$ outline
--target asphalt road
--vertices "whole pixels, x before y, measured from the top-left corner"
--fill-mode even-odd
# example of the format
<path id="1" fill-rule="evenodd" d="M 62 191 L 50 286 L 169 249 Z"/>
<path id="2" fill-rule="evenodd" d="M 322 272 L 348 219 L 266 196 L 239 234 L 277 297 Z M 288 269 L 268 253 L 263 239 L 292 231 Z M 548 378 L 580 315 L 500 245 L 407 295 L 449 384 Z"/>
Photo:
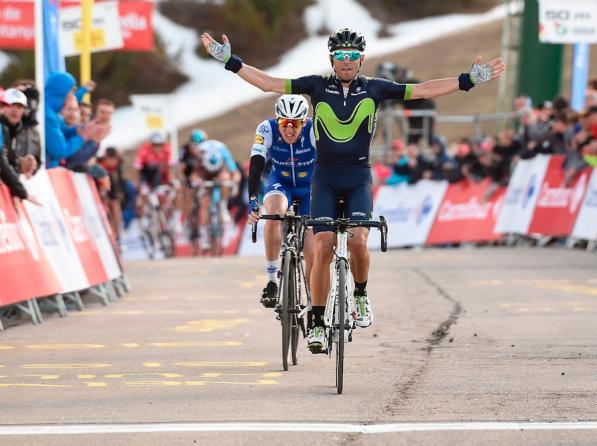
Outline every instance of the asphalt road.
<path id="1" fill-rule="evenodd" d="M 215 444 L 537 444 L 597 444 L 597 256 L 560 249 L 502 249 L 404 250 L 374 254 L 369 289 L 376 321 L 371 328 L 358 330 L 347 349 L 344 395 L 335 394 L 335 360 L 300 349 L 299 365 L 283 373 L 280 356 L 280 326 L 272 311 L 262 308 L 257 301 L 265 280 L 261 258 L 186 259 L 129 263 L 126 270 L 134 291 L 106 308 L 88 296 L 84 312 L 71 311 L 66 319 L 48 315 L 43 325 L 35 326 L 23 321 L 0 334 L 0 444 L 112 445 Z"/>

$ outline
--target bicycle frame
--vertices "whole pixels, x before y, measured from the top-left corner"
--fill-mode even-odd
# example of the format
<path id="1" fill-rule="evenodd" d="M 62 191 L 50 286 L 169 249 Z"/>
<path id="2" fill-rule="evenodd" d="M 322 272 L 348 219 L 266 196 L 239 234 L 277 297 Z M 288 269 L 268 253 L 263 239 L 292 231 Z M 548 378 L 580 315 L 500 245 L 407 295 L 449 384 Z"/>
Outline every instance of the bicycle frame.
<path id="1" fill-rule="evenodd" d="M 339 230 L 336 234 L 336 240 L 334 252 L 334 259 L 332 271 L 331 286 L 329 291 L 324 314 L 324 322 L 327 328 L 329 340 L 339 332 L 331 329 L 344 325 L 346 329 L 353 330 L 355 326 L 356 313 L 353 292 L 353 283 L 349 265 L 348 238 L 350 233 L 347 229 L 343 231 Z M 339 271 L 342 267 L 346 268 L 347 275 L 348 279 L 346 284 L 347 308 L 345 313 L 347 319 L 343 322 L 339 321 L 337 307 L 338 303 L 339 287 L 338 281 Z M 328 348 L 328 354 L 332 355 L 331 344 Z M 351 340 L 350 331 L 347 337 Z"/>
<path id="2" fill-rule="evenodd" d="M 304 233 L 303 218 L 294 214 L 293 210 L 289 210 L 285 216 L 275 215 L 262 215 L 261 219 L 282 221 L 284 225 L 280 254 L 282 260 L 281 271 L 282 271 L 275 310 L 282 326 L 282 360 L 284 370 L 288 370 L 288 352 L 292 351 L 292 362 L 295 366 L 298 361 L 297 356 L 299 328 L 305 338 L 304 314 L 312 308 L 311 298 L 303 264 L 302 246 Z M 252 240 L 256 243 L 256 234 L 257 224 L 254 224 L 252 230 Z M 303 305 L 306 295 L 307 305 Z"/>
<path id="3" fill-rule="evenodd" d="M 379 221 L 353 221 L 347 218 L 311 220 L 306 220 L 302 223 L 307 226 L 322 226 L 330 228 L 334 228 L 336 237 L 332 275 L 332 280 L 324 314 L 324 322 L 328 338 L 328 355 L 332 357 L 332 346 L 335 345 L 336 355 L 336 387 L 339 395 L 343 392 L 344 351 L 345 343 L 352 341 L 352 331 L 356 326 L 356 310 L 352 287 L 353 281 L 350 272 L 348 245 L 349 229 L 360 227 L 370 228 L 375 227 L 380 230 L 382 252 L 387 251 L 387 225 L 383 216 Z"/>
<path id="4" fill-rule="evenodd" d="M 199 217 L 198 215 L 200 207 L 199 203 L 200 199 L 206 192 L 210 193 L 209 219 L 211 251 L 215 255 L 221 255 L 222 248 L 221 243 L 224 230 L 223 227 L 223 219 L 220 206 L 222 198 L 222 187 L 232 187 L 237 183 L 228 180 L 222 181 L 215 179 L 209 180 L 201 181 L 197 187 L 193 199 L 193 206 L 192 210 L 193 216 L 190 222 L 194 227 L 191 228 L 191 235 L 193 246 L 197 243 L 199 236 L 198 230 L 199 228 Z"/>

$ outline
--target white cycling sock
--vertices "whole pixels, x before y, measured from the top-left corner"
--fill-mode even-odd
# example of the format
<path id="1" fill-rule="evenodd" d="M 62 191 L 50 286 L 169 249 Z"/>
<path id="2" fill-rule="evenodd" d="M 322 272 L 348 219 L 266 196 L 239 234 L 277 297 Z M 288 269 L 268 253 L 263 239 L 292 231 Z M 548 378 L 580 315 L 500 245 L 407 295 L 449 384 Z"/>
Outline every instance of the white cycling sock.
<path id="1" fill-rule="evenodd" d="M 199 234 L 201 239 L 204 240 L 208 240 L 209 237 L 208 228 L 207 226 L 201 226 L 199 229 Z"/>
<path id="2" fill-rule="evenodd" d="M 277 264 L 278 262 L 279 261 L 276 260 L 272 261 L 266 261 L 266 271 L 268 279 L 268 281 L 274 281 L 274 283 L 277 279 L 277 272 L 278 268 Z"/>

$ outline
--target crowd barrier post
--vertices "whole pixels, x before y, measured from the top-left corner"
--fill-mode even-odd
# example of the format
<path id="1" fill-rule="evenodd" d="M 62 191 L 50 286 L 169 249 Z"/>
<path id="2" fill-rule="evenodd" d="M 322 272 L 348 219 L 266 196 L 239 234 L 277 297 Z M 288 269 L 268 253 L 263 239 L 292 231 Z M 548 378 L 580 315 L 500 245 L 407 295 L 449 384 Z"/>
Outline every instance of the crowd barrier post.
<path id="1" fill-rule="evenodd" d="M 16 303 L 15 306 L 21 311 L 30 316 L 31 320 L 34 325 L 40 325 L 43 321 L 36 299 L 30 299 L 23 302 Z"/>
<path id="2" fill-rule="evenodd" d="M 54 310 L 57 310 L 61 318 L 69 316 L 64 301 L 62 294 L 56 294 L 56 295 L 40 298 L 39 299 Z M 42 320 L 41 310 L 39 316 Z M 39 308 L 39 302 L 38 305 Z"/>
<path id="3" fill-rule="evenodd" d="M 84 305 L 81 298 L 80 293 L 77 291 L 73 291 L 75 292 L 62 293 L 63 298 L 74 303 L 78 311 L 83 311 L 84 309 Z"/>
<path id="4" fill-rule="evenodd" d="M 130 291 L 130 286 L 128 282 L 128 280 L 124 274 L 119 277 L 115 279 L 113 279 L 113 285 L 118 297 L 123 297 L 126 293 Z"/>
<path id="5" fill-rule="evenodd" d="M 89 293 L 99 298 L 102 305 L 107 306 L 108 306 L 111 301 L 110 297 L 104 283 L 89 288 Z"/>

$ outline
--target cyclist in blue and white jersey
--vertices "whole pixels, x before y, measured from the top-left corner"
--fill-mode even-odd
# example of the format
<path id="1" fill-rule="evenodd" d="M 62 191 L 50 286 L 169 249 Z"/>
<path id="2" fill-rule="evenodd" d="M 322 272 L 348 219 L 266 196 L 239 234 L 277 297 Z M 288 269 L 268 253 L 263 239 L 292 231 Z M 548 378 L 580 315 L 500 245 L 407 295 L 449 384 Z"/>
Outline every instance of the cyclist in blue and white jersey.
<path id="1" fill-rule="evenodd" d="M 387 80 L 360 75 L 360 69 L 365 57 L 364 53 L 366 42 L 363 34 L 348 28 L 343 28 L 331 34 L 328 39 L 329 58 L 334 74 L 305 76 L 293 79 L 277 78 L 243 62 L 238 56 L 233 54 L 227 37 L 223 36 L 222 45 L 207 33 L 201 35 L 202 44 L 209 54 L 242 79 L 264 91 L 309 95 L 314 109 L 313 122 L 318 154 L 312 185 L 312 202 L 311 217 L 316 218 L 335 218 L 337 214 L 337 197 L 344 196 L 346 215 L 352 219 L 370 219 L 373 206 L 371 171 L 369 152 L 375 129 L 377 109 L 383 101 L 390 99 L 406 100 L 415 99 L 429 99 L 463 90 L 467 91 L 479 84 L 495 79 L 506 69 L 498 58 L 481 65 L 481 57 L 477 56 L 469 72 L 465 72 L 456 77 L 432 80 L 417 84 L 401 84 Z M 329 265 L 333 257 L 334 233 L 319 229 L 316 231 L 315 256 L 310 283 L 313 306 L 310 316 L 312 326 L 308 338 L 308 346 L 313 352 L 327 348 L 323 317 L 330 284 Z M 372 322 L 371 303 L 366 291 L 370 262 L 370 255 L 367 247 L 368 229 L 355 227 L 348 243 L 352 273 L 355 281 L 356 323 L 359 327 L 369 327 Z"/>
<path id="2" fill-rule="evenodd" d="M 264 121 L 258 125 L 251 153 L 248 184 L 249 192 L 249 214 L 248 223 L 252 224 L 258 220 L 260 213 L 257 197 L 262 173 L 266 160 L 271 162 L 271 170 L 265 188 L 263 202 L 266 214 L 284 215 L 294 199 L 299 201 L 299 207 L 293 211 L 298 215 L 310 215 L 310 187 L 316 159 L 315 138 L 311 121 L 308 117 L 309 107 L 307 100 L 299 95 L 282 95 L 275 103 L 275 117 Z M 277 275 L 281 241 L 281 221 L 266 220 L 264 234 L 266 261 L 267 284 L 263 291 L 261 302 L 266 308 L 275 307 L 278 293 Z M 311 230 L 305 234 L 304 254 L 306 263 L 306 273 L 308 282 L 313 262 L 314 242 Z"/>
<path id="3" fill-rule="evenodd" d="M 238 186 L 241 178 L 240 172 L 228 148 L 223 142 L 208 138 L 207 133 L 201 129 L 194 129 L 191 134 L 191 145 L 190 152 L 192 156 L 184 162 L 192 165 L 192 174 L 198 182 L 202 180 L 206 181 L 217 180 L 222 182 L 233 181 L 237 186 L 221 185 L 221 193 L 220 209 L 225 223 L 231 220 L 228 208 L 228 200 L 233 193 L 232 189 Z M 209 210 L 211 206 L 211 193 L 206 193 L 200 199 L 199 224 L 200 245 L 202 250 L 208 250 L 210 246 L 208 227 L 210 219 Z"/>

